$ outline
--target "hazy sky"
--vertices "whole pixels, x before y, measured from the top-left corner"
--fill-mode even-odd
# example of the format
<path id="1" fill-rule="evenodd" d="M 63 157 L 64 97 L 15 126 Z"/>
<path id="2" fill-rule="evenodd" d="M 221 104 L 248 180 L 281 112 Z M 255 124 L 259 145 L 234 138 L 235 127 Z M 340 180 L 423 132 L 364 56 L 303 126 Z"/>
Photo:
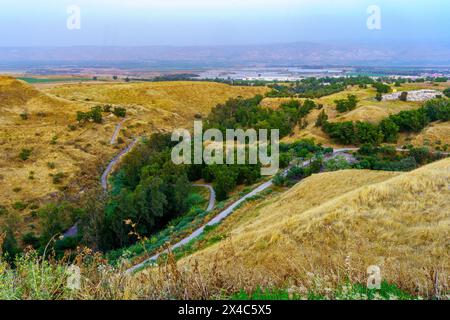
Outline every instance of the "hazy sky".
<path id="1" fill-rule="evenodd" d="M 0 6 L 0 46 L 59 46 L 82 45 L 215 45 L 277 43 L 303 41 L 328 42 L 345 40 L 366 42 L 375 40 L 390 42 L 399 39 L 420 41 L 450 42 L 450 1 L 445 0 L 233 0 L 3 0 Z M 81 30 L 71 30 L 67 29 L 67 8 L 71 5 L 78 5 L 81 10 Z M 366 11 L 370 5 L 378 5 L 381 10 L 381 30 L 369 30 L 365 24 L 369 16 Z"/>

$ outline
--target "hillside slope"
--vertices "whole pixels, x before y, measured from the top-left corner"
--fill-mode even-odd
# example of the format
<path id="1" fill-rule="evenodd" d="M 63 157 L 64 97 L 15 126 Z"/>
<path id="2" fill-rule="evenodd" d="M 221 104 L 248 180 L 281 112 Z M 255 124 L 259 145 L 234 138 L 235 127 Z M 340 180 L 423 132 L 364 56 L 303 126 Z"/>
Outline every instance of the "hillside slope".
<path id="1" fill-rule="evenodd" d="M 421 107 L 423 103 L 408 101 L 383 101 L 379 102 L 375 100 L 376 91 L 373 87 L 365 88 L 360 88 L 357 86 L 349 86 L 347 89 L 341 92 L 313 100 L 318 104 L 322 104 L 325 112 L 328 116 L 330 122 L 359 121 L 364 121 L 376 124 L 391 115 L 396 114 L 402 111 L 416 109 Z M 312 110 L 306 119 L 308 125 L 302 129 L 297 126 L 294 132 L 291 136 L 284 138 L 284 142 L 292 142 L 299 139 L 308 138 L 312 138 L 321 143 L 330 146 L 343 147 L 333 142 L 321 129 L 315 126 L 317 118 L 321 111 L 317 110 Z M 398 92 L 424 89 L 443 90 L 447 88 L 450 84 L 448 83 L 442 83 L 436 86 L 429 83 L 417 83 L 411 84 L 407 83 L 393 89 Z M 339 114 L 336 110 L 335 101 L 340 99 L 344 99 L 350 94 L 355 95 L 358 99 L 358 105 L 356 109 L 351 111 Z M 262 106 L 274 109 L 279 107 L 281 103 L 289 101 L 291 98 L 265 98 L 262 103 Z M 415 139 L 416 133 L 409 138 L 413 144 L 417 146 L 421 146 L 421 138 Z M 437 136 L 433 137 L 441 140 L 445 140 L 446 136 L 443 132 L 437 131 Z M 401 140 L 399 146 L 406 142 Z M 298 99 L 303 101 L 306 99 Z"/>
<path id="2" fill-rule="evenodd" d="M 324 289 L 346 281 L 366 283 L 368 266 L 377 265 L 381 268 L 383 279 L 396 284 L 409 291 L 430 295 L 434 293 L 437 273 L 439 286 L 444 286 L 450 273 L 450 158 L 408 173 L 401 174 L 377 173 L 353 170 L 316 175 L 300 183 L 285 194 L 242 209 L 234 217 L 237 227 L 227 221 L 220 231 L 227 235 L 227 239 L 213 245 L 183 260 L 183 264 L 188 265 L 198 263 L 203 270 L 213 268 L 228 276 L 230 283 L 239 283 L 241 278 L 258 279 L 260 283 L 278 286 L 297 286 L 310 288 L 319 284 Z"/>
<path id="3" fill-rule="evenodd" d="M 257 93 L 263 93 L 267 88 L 235 87 L 222 84 L 202 83 L 196 82 L 144 84 L 140 83 L 67 85 L 54 86 L 50 89 L 39 90 L 23 82 L 7 76 L 0 76 L 0 144 L 2 151 L 0 158 L 0 206 L 17 213 L 24 225 L 36 225 L 35 211 L 47 200 L 59 197 L 62 191 L 77 198 L 83 190 L 98 186 L 102 168 L 135 137 L 181 126 L 190 128 L 197 113 L 207 114 L 216 104 L 225 102 L 228 98 L 241 96 L 250 97 Z M 124 106 L 127 110 L 127 115 L 123 125 L 116 127 L 123 120 L 110 113 L 102 113 L 103 119 L 101 124 L 90 122 L 78 126 L 76 119 L 77 110 L 85 112 L 98 105 L 103 106 L 107 104 Z M 110 143 L 116 128 L 118 133 L 116 145 Z M 22 226 L 16 229 L 23 231 Z"/>
<path id="4" fill-rule="evenodd" d="M 212 108 L 230 98 L 241 96 L 245 98 L 252 97 L 257 94 L 263 94 L 269 90 L 265 87 L 242 87 L 210 82 L 173 81 L 169 82 L 120 83 L 96 84 L 73 84 L 54 87 L 44 90 L 49 94 L 73 101 L 78 101 L 93 104 L 109 104 L 125 106 L 133 119 L 130 125 L 140 127 L 148 126 L 168 129 L 177 126 L 191 126 L 195 115 L 207 116 Z"/>

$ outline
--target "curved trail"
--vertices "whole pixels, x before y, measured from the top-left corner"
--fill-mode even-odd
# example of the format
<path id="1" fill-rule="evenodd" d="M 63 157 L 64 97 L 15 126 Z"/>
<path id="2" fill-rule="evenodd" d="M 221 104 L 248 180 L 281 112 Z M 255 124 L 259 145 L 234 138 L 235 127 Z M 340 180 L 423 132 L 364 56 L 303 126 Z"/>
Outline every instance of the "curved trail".
<path id="1" fill-rule="evenodd" d="M 116 142 L 118 135 L 123 124 L 127 119 L 123 119 L 116 125 L 115 130 L 111 139 L 110 142 L 111 145 L 114 145 Z"/>
<path id="2" fill-rule="evenodd" d="M 213 210 L 215 206 L 216 198 L 216 194 L 214 189 L 211 185 L 203 184 L 193 184 L 194 187 L 201 187 L 208 188 L 208 189 L 210 193 L 209 203 L 207 208 L 206 211 L 209 212 Z"/>
<path id="3" fill-rule="evenodd" d="M 112 171 L 115 166 L 120 160 L 122 156 L 131 151 L 138 141 L 138 138 L 135 138 L 131 143 L 112 159 L 106 168 L 101 177 L 101 183 L 102 187 L 105 192 L 108 190 L 108 179 L 109 175 Z"/>

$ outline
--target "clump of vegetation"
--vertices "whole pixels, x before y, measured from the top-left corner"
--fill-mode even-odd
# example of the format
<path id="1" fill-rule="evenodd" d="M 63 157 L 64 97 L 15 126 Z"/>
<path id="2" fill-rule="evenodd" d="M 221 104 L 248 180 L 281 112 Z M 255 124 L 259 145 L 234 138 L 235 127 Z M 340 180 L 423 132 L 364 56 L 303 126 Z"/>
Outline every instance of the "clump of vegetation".
<path id="1" fill-rule="evenodd" d="M 319 114 L 316 121 L 315 126 L 318 127 L 322 127 L 324 123 L 326 123 L 328 120 L 328 116 L 325 111 L 326 110 L 322 110 Z"/>
<path id="2" fill-rule="evenodd" d="M 408 96 L 408 92 L 402 92 L 399 97 L 399 100 L 405 102 L 407 101 Z"/>
<path id="3" fill-rule="evenodd" d="M 56 164 L 53 162 L 48 162 L 47 165 L 48 168 L 53 170 L 54 169 L 56 168 Z"/>
<path id="4" fill-rule="evenodd" d="M 26 204 L 22 202 L 18 201 L 19 202 L 16 202 L 12 205 L 13 209 L 20 211 L 22 211 L 27 208 L 27 204 Z"/>
<path id="5" fill-rule="evenodd" d="M 58 137 L 57 136 L 53 136 L 50 142 L 51 145 L 56 145 L 57 143 Z"/>
<path id="6" fill-rule="evenodd" d="M 377 91 L 377 93 L 384 94 L 390 93 L 392 90 L 390 86 L 381 82 L 377 82 L 373 84 L 373 86 Z"/>
<path id="7" fill-rule="evenodd" d="M 291 84 L 278 84 L 268 85 L 273 90 L 266 95 L 269 97 L 290 97 L 309 98 L 311 99 L 318 98 L 340 92 L 346 89 L 350 85 L 357 85 L 362 86 L 374 83 L 371 77 L 341 77 L 337 78 L 327 77 L 321 78 L 309 78 L 301 80 Z"/>
<path id="8" fill-rule="evenodd" d="M 356 96 L 354 95 L 350 95 L 350 93 L 347 97 L 347 99 L 340 99 L 335 101 L 336 106 L 336 110 L 341 113 L 342 113 L 354 110 L 357 106 L 358 101 Z"/>
<path id="9" fill-rule="evenodd" d="M 340 155 L 324 162 L 324 166 L 325 170 L 329 172 L 342 170 L 349 169 L 353 166 L 346 160 L 345 156 Z"/>
<path id="10" fill-rule="evenodd" d="M 297 100 L 292 100 L 286 103 L 281 104 L 279 109 L 274 110 L 263 107 L 259 105 L 263 98 L 260 94 L 253 98 L 247 99 L 240 98 L 228 100 L 225 104 L 220 104 L 213 109 L 207 119 L 207 127 L 219 129 L 225 133 L 227 129 L 245 129 L 249 128 L 258 129 L 280 129 L 280 137 L 284 137 L 290 134 L 297 123 L 309 114 L 311 110 L 317 107 L 315 103 L 311 100 L 306 100 L 303 104 Z"/>
<path id="11" fill-rule="evenodd" d="M 32 149 L 30 149 L 24 148 L 24 150 L 23 148 L 19 154 L 19 158 L 23 161 L 25 161 L 29 159 L 31 155 L 32 151 Z"/>
<path id="12" fill-rule="evenodd" d="M 59 172 L 55 174 L 51 174 L 52 178 L 53 184 L 61 184 L 66 175 L 62 172 Z"/>
<path id="13" fill-rule="evenodd" d="M 28 113 L 24 112 L 20 114 L 21 119 L 24 120 L 28 120 L 29 118 Z"/>
<path id="14" fill-rule="evenodd" d="M 90 108 L 92 110 L 88 112 L 84 112 L 78 111 L 77 114 L 77 121 L 80 123 L 85 123 L 89 121 L 92 121 L 96 123 L 102 123 L 103 119 L 102 118 L 102 108 L 98 106 Z"/>
<path id="15" fill-rule="evenodd" d="M 126 109 L 122 107 L 114 107 L 114 110 L 112 112 L 115 116 L 123 118 L 126 117 Z"/>
<path id="16" fill-rule="evenodd" d="M 450 98 L 450 88 L 448 88 L 443 91 L 443 92 L 446 97 Z"/>

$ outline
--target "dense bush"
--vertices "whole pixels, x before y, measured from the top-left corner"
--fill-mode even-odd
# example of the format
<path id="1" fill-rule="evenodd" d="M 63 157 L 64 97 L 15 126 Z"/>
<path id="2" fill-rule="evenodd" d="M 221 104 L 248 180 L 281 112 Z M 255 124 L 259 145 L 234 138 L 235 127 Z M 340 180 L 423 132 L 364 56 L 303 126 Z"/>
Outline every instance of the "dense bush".
<path id="1" fill-rule="evenodd" d="M 19 158 L 23 161 L 24 161 L 28 160 L 31 155 L 32 151 L 32 149 L 28 149 L 24 148 L 24 150 L 23 148 L 19 154 Z"/>
<path id="2" fill-rule="evenodd" d="M 450 98 L 450 88 L 448 88 L 443 91 L 445 92 L 443 92 L 446 97 Z"/>
<path id="3" fill-rule="evenodd" d="M 342 113 L 354 110 L 357 106 L 358 101 L 356 96 L 355 95 L 351 95 L 349 94 L 346 99 L 343 99 L 335 100 L 336 108 L 337 111 L 341 113 Z"/>
<path id="4" fill-rule="evenodd" d="M 126 109 L 122 107 L 114 107 L 114 110 L 112 112 L 115 116 L 123 118 L 126 116 Z"/>
<path id="5" fill-rule="evenodd" d="M 275 110 L 265 108 L 260 106 L 263 97 L 258 95 L 253 98 L 247 99 L 240 98 L 228 100 L 225 104 L 220 104 L 213 109 L 207 119 L 206 128 L 216 128 L 225 133 L 226 129 L 246 129 L 250 128 L 255 129 L 278 129 L 280 132 L 280 137 L 284 137 L 290 134 L 297 123 L 308 114 L 312 109 L 317 107 L 313 101 L 308 100 L 303 104 L 296 100 L 292 100 L 286 103 L 281 104 L 279 109 Z"/>
<path id="6" fill-rule="evenodd" d="M 377 93 L 383 94 L 391 92 L 391 87 L 389 85 L 379 82 L 377 82 L 373 84 L 373 86 L 377 91 Z"/>
<path id="7" fill-rule="evenodd" d="M 370 77 L 361 77 L 343 77 L 335 78 L 331 77 L 315 78 L 308 78 L 289 84 L 280 84 L 268 85 L 273 90 L 266 95 L 270 97 L 288 97 L 313 98 L 318 98 L 340 92 L 346 89 L 350 85 L 356 85 L 363 87 L 374 82 Z"/>
<path id="8" fill-rule="evenodd" d="M 84 123 L 91 120 L 96 123 L 102 123 L 103 119 L 102 118 L 102 107 L 98 106 L 94 107 L 93 106 L 89 112 L 84 112 L 78 111 L 77 114 L 77 121 L 81 123 Z"/>

